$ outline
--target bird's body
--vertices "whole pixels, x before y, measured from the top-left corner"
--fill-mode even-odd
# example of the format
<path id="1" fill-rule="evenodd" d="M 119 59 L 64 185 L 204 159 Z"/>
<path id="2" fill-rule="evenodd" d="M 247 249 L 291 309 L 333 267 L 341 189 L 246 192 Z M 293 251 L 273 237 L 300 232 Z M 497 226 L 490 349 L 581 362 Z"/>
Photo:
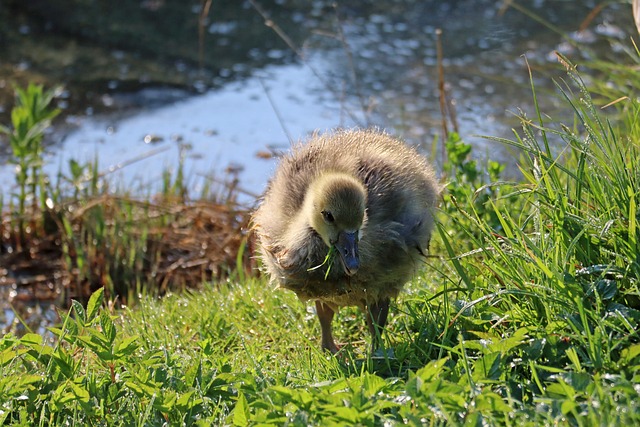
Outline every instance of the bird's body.
<path id="1" fill-rule="evenodd" d="M 433 211 L 440 191 L 433 172 L 423 157 L 402 142 L 378 131 L 339 131 L 314 137 L 305 145 L 297 146 L 291 154 L 283 158 L 254 217 L 254 222 L 264 266 L 274 282 L 293 291 L 303 300 L 316 300 L 323 334 L 322 346 L 334 352 L 338 350 L 330 331 L 333 312 L 342 306 L 358 305 L 365 311 L 372 334 L 384 326 L 390 299 L 395 297 L 422 262 L 428 247 L 433 225 Z M 332 247 L 335 257 L 326 258 Z"/>

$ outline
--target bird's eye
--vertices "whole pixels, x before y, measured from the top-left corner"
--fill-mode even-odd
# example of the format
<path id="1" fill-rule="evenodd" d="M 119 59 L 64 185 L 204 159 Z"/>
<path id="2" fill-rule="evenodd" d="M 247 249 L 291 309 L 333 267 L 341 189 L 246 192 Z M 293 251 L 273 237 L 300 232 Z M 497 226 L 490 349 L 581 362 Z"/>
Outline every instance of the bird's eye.
<path id="1" fill-rule="evenodd" d="M 335 222 L 335 219 L 332 213 L 328 211 L 322 211 L 321 213 L 325 222 L 329 224 L 331 224 Z"/>

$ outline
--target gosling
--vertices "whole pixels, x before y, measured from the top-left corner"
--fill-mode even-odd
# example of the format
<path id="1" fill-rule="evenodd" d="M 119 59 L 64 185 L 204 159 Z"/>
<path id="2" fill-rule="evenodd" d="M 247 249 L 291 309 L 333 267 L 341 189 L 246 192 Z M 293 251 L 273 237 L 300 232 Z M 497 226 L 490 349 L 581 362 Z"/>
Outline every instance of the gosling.
<path id="1" fill-rule="evenodd" d="M 433 213 L 441 192 L 433 171 L 424 157 L 401 141 L 377 130 L 344 130 L 312 137 L 308 144 L 298 146 L 282 159 L 253 218 L 253 223 L 264 268 L 273 282 L 284 288 L 294 291 L 302 301 L 314 301 L 321 328 L 321 347 L 335 354 L 339 349 L 333 338 L 332 322 L 335 313 L 341 306 L 358 306 L 364 313 L 372 339 L 373 352 L 381 345 L 381 335 L 387 320 L 390 302 L 424 261 L 428 249 L 434 222 Z"/>

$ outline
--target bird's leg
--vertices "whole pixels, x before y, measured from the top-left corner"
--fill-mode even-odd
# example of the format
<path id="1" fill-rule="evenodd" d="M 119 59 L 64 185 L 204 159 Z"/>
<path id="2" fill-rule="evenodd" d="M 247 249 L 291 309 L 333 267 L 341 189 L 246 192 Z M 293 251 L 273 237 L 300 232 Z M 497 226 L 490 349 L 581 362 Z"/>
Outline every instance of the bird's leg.
<path id="1" fill-rule="evenodd" d="M 382 342 L 381 338 L 383 330 L 386 324 L 389 310 L 390 298 L 386 298 L 370 304 L 366 308 L 366 319 L 369 330 L 372 336 L 372 351 L 374 352 L 381 347 Z"/>
<path id="2" fill-rule="evenodd" d="M 332 334 L 332 320 L 334 316 L 334 310 L 330 306 L 319 301 L 316 301 L 316 309 L 319 320 L 320 321 L 322 337 L 321 344 L 323 349 L 328 350 L 333 354 L 337 353 L 339 349 L 335 343 Z"/>

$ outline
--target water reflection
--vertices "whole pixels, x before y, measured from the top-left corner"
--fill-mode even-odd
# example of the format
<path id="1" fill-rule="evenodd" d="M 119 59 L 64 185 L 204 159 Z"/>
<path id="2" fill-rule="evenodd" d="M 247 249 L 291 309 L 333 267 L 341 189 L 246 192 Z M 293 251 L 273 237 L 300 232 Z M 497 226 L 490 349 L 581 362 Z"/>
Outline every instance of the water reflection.
<path id="1" fill-rule="evenodd" d="M 299 64 L 275 65 L 253 70 L 250 77 L 199 96 L 174 102 L 186 94 L 178 90 L 148 91 L 103 96 L 103 104 L 139 108 L 131 115 L 101 117 L 93 120 L 78 115 L 68 119 L 78 128 L 69 133 L 50 163 L 58 168 L 72 157 L 90 160 L 97 156 L 104 167 L 113 167 L 144 156 L 150 149 L 143 139 L 150 138 L 167 151 L 122 169 L 121 184 L 127 187 L 153 188 L 164 168 L 175 168 L 179 150 L 174 140 L 194 147 L 186 161 L 186 169 L 196 176 L 219 174 L 229 167 L 241 171 L 242 186 L 254 194 L 260 193 L 273 166 L 273 160 L 264 160 L 264 151 L 286 149 L 291 141 L 297 141 L 310 132 L 341 126 L 378 126 L 387 128 L 429 151 L 433 140 L 442 134 L 438 94 L 436 58 L 436 28 L 443 27 L 442 43 L 448 95 L 454 103 L 460 132 L 466 140 L 475 144 L 477 156 L 485 156 L 490 150 L 494 159 L 509 161 L 510 157 L 475 135 L 508 136 L 516 122 L 513 111 L 530 103 L 529 74 L 523 54 L 536 73 L 538 90 L 543 92 L 551 86 L 551 77 L 563 75 L 555 65 L 554 49 L 577 52 L 573 43 L 527 16 L 510 9 L 500 15 L 500 1 L 462 1 L 422 2 L 396 1 L 360 7 L 343 5 L 334 13 L 326 12 L 318 19 L 313 11 L 287 12 L 288 20 L 298 23 L 309 21 L 313 30 L 305 40 L 298 31 L 291 44 L 301 44 Z M 549 23 L 563 29 L 576 29 L 594 5 L 588 3 L 538 1 L 531 3 L 523 2 L 545 17 Z M 598 34 L 619 36 L 622 28 L 609 23 L 604 12 L 594 29 L 570 33 L 583 43 L 596 43 Z M 208 31 L 231 43 L 243 22 L 211 22 Z M 278 60 L 286 56 L 283 49 L 247 47 L 249 56 Z M 544 96 L 540 105 L 547 113 L 554 114 L 554 97 Z M 220 70 L 221 75 L 232 75 L 233 71 L 245 70 L 248 65 L 240 63 Z M 617 10 L 613 7 L 606 13 L 615 14 Z"/>

